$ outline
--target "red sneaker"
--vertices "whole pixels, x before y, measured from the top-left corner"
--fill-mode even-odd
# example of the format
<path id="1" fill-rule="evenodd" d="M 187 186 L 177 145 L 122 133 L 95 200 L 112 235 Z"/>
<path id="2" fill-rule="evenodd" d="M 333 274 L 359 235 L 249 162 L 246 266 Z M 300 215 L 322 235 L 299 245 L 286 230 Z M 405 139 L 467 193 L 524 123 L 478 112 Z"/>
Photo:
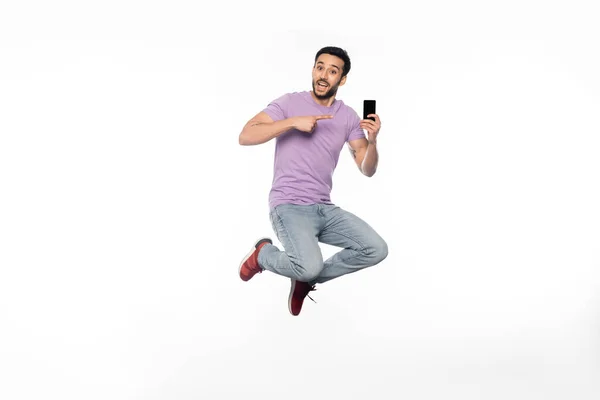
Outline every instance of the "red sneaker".
<path id="1" fill-rule="evenodd" d="M 263 269 L 259 266 L 258 259 L 258 254 L 261 248 L 267 243 L 272 244 L 272 240 L 268 238 L 260 238 L 255 244 L 251 250 L 242 261 L 239 268 L 239 274 L 240 278 L 244 281 L 248 281 L 257 273 L 262 273 Z"/>
<path id="2" fill-rule="evenodd" d="M 291 282 L 291 287 L 288 302 L 289 310 L 292 315 L 296 316 L 300 313 L 303 303 L 304 299 L 308 296 L 312 301 L 316 303 L 312 298 L 308 295 L 310 291 L 314 291 L 316 290 L 314 285 L 309 285 L 308 283 L 299 281 L 292 279 Z"/>

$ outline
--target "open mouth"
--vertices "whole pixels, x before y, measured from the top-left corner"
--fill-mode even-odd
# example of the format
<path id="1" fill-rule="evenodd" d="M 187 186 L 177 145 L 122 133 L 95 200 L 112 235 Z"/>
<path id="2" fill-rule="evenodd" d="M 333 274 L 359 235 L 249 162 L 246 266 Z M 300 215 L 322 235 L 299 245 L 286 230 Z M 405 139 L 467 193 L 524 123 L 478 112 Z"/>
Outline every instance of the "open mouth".
<path id="1" fill-rule="evenodd" d="M 317 85 L 317 87 L 324 89 L 325 89 L 329 86 L 328 85 L 322 82 L 318 82 Z"/>

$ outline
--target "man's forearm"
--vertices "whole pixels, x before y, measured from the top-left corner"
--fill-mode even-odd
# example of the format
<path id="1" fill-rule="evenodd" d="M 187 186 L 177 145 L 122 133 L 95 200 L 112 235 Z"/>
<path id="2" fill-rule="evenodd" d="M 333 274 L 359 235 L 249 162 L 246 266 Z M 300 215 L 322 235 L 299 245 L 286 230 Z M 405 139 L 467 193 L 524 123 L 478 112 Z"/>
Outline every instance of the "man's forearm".
<path id="1" fill-rule="evenodd" d="M 370 177 L 374 175 L 377 169 L 379 155 L 377 149 L 376 141 L 369 141 L 369 143 L 362 164 L 362 170 L 363 174 Z"/>
<path id="2" fill-rule="evenodd" d="M 292 118 L 288 118 L 288 119 L 276 121 L 271 123 L 251 123 L 246 126 L 240 134 L 239 139 L 240 145 L 256 145 L 264 143 L 294 128 L 294 122 Z"/>

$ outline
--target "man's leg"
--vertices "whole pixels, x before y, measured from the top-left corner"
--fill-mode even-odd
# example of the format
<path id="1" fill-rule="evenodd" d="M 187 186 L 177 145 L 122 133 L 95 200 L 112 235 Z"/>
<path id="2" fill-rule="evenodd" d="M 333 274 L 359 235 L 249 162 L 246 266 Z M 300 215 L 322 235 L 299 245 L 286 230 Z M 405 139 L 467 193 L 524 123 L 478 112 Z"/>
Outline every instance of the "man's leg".
<path id="1" fill-rule="evenodd" d="M 270 211 L 270 215 L 273 228 L 285 251 L 281 251 L 278 247 L 272 244 L 265 244 L 261 249 L 258 255 L 258 263 L 264 269 L 289 278 L 303 282 L 308 282 L 318 277 L 323 268 L 323 258 L 318 242 L 318 235 L 323 222 L 316 205 L 303 205 L 283 204 Z"/>
<path id="2" fill-rule="evenodd" d="M 376 265 L 385 259 L 388 254 L 388 247 L 386 242 L 371 226 L 357 216 L 334 205 L 323 205 L 320 210 L 326 222 L 318 238 L 320 242 L 344 248 L 324 262 L 324 267 L 319 276 L 312 280 L 310 284 L 322 283 L 341 276 L 358 271 L 364 268 Z"/>

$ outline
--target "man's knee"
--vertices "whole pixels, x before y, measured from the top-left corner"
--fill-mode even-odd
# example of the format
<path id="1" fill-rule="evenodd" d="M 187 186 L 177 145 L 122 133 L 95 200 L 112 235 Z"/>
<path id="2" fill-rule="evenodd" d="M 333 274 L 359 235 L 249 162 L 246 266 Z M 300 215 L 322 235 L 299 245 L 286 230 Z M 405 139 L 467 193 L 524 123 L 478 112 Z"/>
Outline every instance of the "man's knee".
<path id="1" fill-rule="evenodd" d="M 380 237 L 379 237 L 375 240 L 368 246 L 367 252 L 372 261 L 372 264 L 375 265 L 381 262 L 388 257 L 388 246 L 386 241 Z"/>

